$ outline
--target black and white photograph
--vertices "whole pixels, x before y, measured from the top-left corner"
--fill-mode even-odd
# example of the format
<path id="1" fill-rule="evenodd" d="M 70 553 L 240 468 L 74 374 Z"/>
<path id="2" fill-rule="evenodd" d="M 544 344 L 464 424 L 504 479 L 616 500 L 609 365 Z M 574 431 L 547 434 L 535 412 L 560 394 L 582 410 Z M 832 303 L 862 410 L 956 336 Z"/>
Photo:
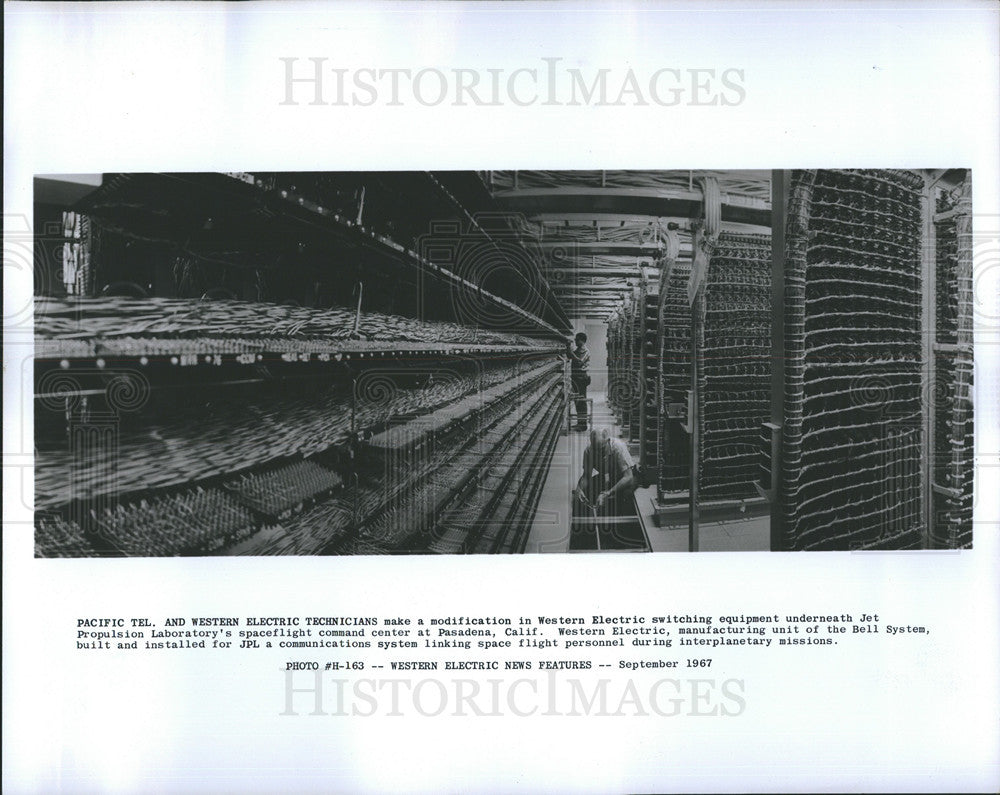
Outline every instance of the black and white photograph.
<path id="1" fill-rule="evenodd" d="M 954 549 L 971 547 L 973 490 L 971 174 L 966 168 L 749 171 L 498 171 L 151 173 L 38 176 L 34 182 L 36 244 L 35 487 L 37 556 L 315 555 Z"/>
<path id="2" fill-rule="evenodd" d="M 166 795 L 197 793 L 654 793 L 997 792 L 1000 786 L 1000 118 L 1000 7 L 992 0 L 642 0 L 399 0 L 91 3 L 11 0 L 4 4 L 3 793 Z"/>

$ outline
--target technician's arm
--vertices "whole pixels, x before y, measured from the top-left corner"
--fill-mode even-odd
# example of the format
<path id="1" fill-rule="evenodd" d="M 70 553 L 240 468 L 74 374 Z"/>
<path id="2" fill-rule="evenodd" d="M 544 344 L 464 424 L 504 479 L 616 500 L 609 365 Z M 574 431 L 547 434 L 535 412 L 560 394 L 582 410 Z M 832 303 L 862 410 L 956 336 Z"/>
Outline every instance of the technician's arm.
<path id="1" fill-rule="evenodd" d="M 604 503 L 610 499 L 614 499 L 620 494 L 626 493 L 626 490 L 634 490 L 636 483 L 631 468 L 622 477 L 622 478 L 611 487 L 600 495 L 597 501 L 598 507 L 602 507 Z"/>
<path id="2" fill-rule="evenodd" d="M 619 494 L 634 490 L 636 486 L 635 479 L 632 471 L 630 468 L 623 477 L 606 492 L 608 498 L 612 498 L 618 496 Z"/>

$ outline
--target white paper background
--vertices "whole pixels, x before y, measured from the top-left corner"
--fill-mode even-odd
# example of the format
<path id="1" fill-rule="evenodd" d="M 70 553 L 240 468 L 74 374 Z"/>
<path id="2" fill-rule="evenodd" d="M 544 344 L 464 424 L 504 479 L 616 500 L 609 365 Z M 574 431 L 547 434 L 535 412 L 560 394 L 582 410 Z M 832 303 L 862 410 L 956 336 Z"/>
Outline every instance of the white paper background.
<path id="1" fill-rule="evenodd" d="M 1000 222 L 998 192 L 998 14 L 994 3 L 879 7 L 859 3 L 796 9 L 789 4 L 728 4 L 720 11 L 645 6 L 398 4 L 69 4 L 9 4 L 5 6 L 4 349 L 4 783 L 6 792 L 435 790 L 554 791 L 990 789 L 998 787 L 998 504 L 997 371 Z M 30 220 L 32 174 L 146 170 L 281 170 L 505 168 L 785 168 L 806 166 L 973 167 L 977 246 L 977 491 L 975 550 L 970 553 L 756 554 L 602 556 L 35 561 L 31 531 L 30 244 L 17 236 L 19 213 Z M 846 609 L 932 626 L 930 637 L 756 653 L 720 651 L 714 677 L 744 679 L 748 709 L 737 718 L 422 718 L 284 717 L 283 655 L 77 652 L 72 645 L 76 617 L 228 615 L 589 615 L 596 612 L 827 613 Z M 739 107 L 283 107 L 282 57 L 325 56 L 342 67 L 541 68 L 543 56 L 585 69 L 743 68 L 747 100 Z"/>

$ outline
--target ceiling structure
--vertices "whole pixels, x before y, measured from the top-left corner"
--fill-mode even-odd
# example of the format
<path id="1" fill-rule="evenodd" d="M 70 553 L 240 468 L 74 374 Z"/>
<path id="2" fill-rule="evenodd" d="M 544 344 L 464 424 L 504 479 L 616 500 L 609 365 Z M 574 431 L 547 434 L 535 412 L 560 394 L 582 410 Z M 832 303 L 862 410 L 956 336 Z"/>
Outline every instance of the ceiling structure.
<path id="1" fill-rule="evenodd" d="M 269 175 L 257 175 L 256 185 L 243 185 L 238 175 L 151 174 L 105 175 L 104 180 L 72 179 L 79 208 L 146 240 L 183 241 L 186 250 L 255 267 L 273 266 L 288 249 L 322 252 L 332 246 L 352 251 L 371 268 L 375 251 L 390 259 L 404 257 L 418 238 L 413 230 L 400 228 L 411 213 L 417 231 L 427 231 L 423 216 L 446 218 L 457 208 L 469 207 L 473 226 L 479 230 L 478 219 L 500 215 L 483 234 L 499 241 L 513 232 L 533 259 L 525 282 L 547 329 L 560 331 L 579 318 L 607 320 L 642 279 L 656 283 L 670 247 L 681 261 L 692 258 L 691 223 L 704 216 L 704 181 L 710 177 L 719 188 L 722 226 L 751 232 L 770 227 L 771 171 L 558 171 L 425 172 L 274 175 L 311 188 L 324 198 L 320 207 L 277 187 L 267 191 Z M 39 181 L 40 192 L 68 181 L 64 176 Z M 352 225 L 339 216 L 335 199 L 341 194 L 348 207 L 341 213 L 358 222 Z M 403 244 L 379 248 L 375 232 Z M 479 284 L 479 294 L 504 286 Z M 378 196 L 386 206 L 379 215 L 373 208 Z M 410 196 L 424 196 L 415 212 Z M 391 219 L 378 227 L 380 216 Z"/>
<path id="2" fill-rule="evenodd" d="M 720 189 L 723 224 L 735 227 L 770 227 L 770 171 L 494 171 L 484 176 L 499 208 L 514 215 L 523 237 L 536 251 L 541 271 L 569 319 L 608 319 L 642 278 L 656 282 L 668 251 L 668 234 L 676 235 L 678 259 L 692 258 L 691 221 L 703 216 L 703 179 L 714 178 Z"/>

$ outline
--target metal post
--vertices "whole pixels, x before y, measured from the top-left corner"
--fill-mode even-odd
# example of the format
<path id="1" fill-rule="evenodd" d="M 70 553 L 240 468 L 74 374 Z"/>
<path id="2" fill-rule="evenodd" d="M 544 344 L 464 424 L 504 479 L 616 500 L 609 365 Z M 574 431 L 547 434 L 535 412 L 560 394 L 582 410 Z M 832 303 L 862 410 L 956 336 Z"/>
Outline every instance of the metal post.
<path id="1" fill-rule="evenodd" d="M 933 487 L 935 474 L 934 470 L 936 423 L 935 409 L 936 397 L 936 360 L 934 346 L 937 337 L 936 320 L 936 231 L 934 223 L 937 191 L 933 174 L 925 174 L 925 188 L 923 194 L 923 241 L 921 251 L 922 299 L 920 328 L 922 343 L 921 394 L 922 428 L 919 482 L 920 519 L 923 548 L 930 548 L 932 544 L 932 530 L 934 494 Z"/>
<path id="2" fill-rule="evenodd" d="M 353 329 L 351 336 L 352 339 L 360 339 L 360 326 L 362 309 L 363 287 L 363 282 L 359 281 L 356 285 L 357 299 L 357 306 Z"/>
<path id="3" fill-rule="evenodd" d="M 639 430 L 638 434 L 639 446 L 638 456 L 640 465 L 646 465 L 645 435 L 647 419 L 647 413 L 645 389 L 645 366 L 648 353 L 646 349 L 646 331 L 645 300 L 646 286 L 642 281 L 638 303 L 639 348 L 637 382 L 640 387 L 637 392 L 639 419 Z"/>
<path id="4" fill-rule="evenodd" d="M 782 170 L 773 170 L 771 184 L 772 212 L 771 327 L 771 424 L 781 430 L 784 426 L 785 354 L 784 326 L 785 322 L 784 281 L 786 246 L 787 209 L 790 186 L 790 172 Z M 779 430 L 774 433 L 776 440 L 772 442 L 772 470 L 773 476 L 770 490 L 775 497 L 770 506 L 770 545 L 772 552 L 785 549 L 785 538 L 784 516 L 777 498 L 780 493 L 781 457 L 783 453 L 782 434 Z"/>
<path id="5" fill-rule="evenodd" d="M 691 398 L 689 402 L 689 422 L 691 450 L 690 459 L 689 516 L 689 552 L 699 552 L 700 507 L 699 503 L 700 433 L 698 367 L 700 328 L 703 323 L 704 303 L 704 283 L 698 287 L 694 301 L 691 307 L 692 312 L 691 331 Z"/>
<path id="6" fill-rule="evenodd" d="M 364 185 L 362 185 L 359 199 L 357 215 L 355 222 L 356 226 L 361 226 L 363 218 L 363 214 L 365 202 L 365 197 L 366 189 Z"/>

